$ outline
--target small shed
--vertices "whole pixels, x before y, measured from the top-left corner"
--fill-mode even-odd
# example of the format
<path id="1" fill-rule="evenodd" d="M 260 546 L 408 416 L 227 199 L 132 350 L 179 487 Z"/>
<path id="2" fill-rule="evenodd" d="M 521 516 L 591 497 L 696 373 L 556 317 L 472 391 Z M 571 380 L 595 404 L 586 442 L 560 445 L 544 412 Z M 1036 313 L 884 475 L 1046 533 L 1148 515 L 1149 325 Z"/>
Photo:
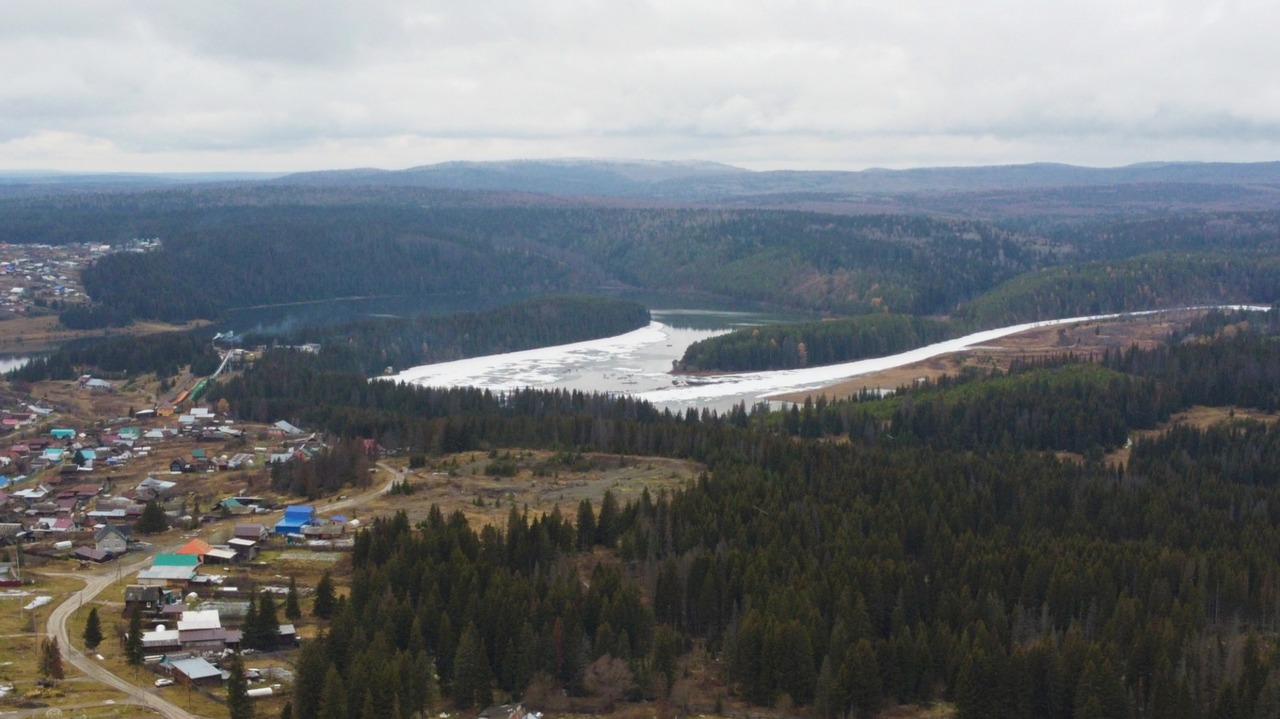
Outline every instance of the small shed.
<path id="1" fill-rule="evenodd" d="M 268 538 L 268 531 L 266 526 L 261 523 L 242 523 L 235 525 L 233 532 L 234 537 L 238 539 L 244 539 L 256 541 L 262 541 Z"/>

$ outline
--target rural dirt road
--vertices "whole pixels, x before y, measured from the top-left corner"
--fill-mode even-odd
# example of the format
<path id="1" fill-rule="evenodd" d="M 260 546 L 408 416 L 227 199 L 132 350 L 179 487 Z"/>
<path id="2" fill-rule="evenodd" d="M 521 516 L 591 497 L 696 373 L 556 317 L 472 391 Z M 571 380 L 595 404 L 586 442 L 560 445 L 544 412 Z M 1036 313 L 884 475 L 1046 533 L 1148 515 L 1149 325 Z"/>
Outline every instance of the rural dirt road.
<path id="1" fill-rule="evenodd" d="M 136 558 L 124 565 L 102 568 L 91 573 L 63 574 L 84 580 L 87 586 L 72 595 L 50 613 L 47 623 L 46 634 L 57 638 L 65 659 L 88 676 L 130 696 L 130 702 L 153 710 L 170 719 L 203 719 L 202 715 L 192 713 L 149 690 L 126 681 L 103 667 L 93 657 L 85 655 L 73 647 L 68 626 L 69 619 L 83 603 L 90 602 L 119 576 L 137 571 L 152 556 L 148 554 Z M 359 495 L 323 506 L 318 510 L 327 513 L 356 507 L 374 498 L 387 493 L 395 482 L 403 480 L 406 472 L 380 462 L 378 466 L 392 475 L 392 479 L 380 487 Z M 170 551 L 182 545 L 177 544 L 161 551 Z"/>
<path id="2" fill-rule="evenodd" d="M 143 556 L 123 566 L 107 568 L 91 574 L 65 575 L 78 577 L 86 581 L 86 587 L 75 593 L 51 612 L 47 622 L 46 634 L 57 638 L 65 659 L 88 676 L 127 695 L 131 703 L 146 707 L 172 719 L 199 719 L 200 715 L 196 715 L 141 687 L 136 686 L 122 679 L 99 664 L 93 657 L 85 655 L 73 647 L 68 628 L 68 619 L 84 602 L 89 601 L 115 581 L 117 576 L 137 570 L 150 556 Z"/>

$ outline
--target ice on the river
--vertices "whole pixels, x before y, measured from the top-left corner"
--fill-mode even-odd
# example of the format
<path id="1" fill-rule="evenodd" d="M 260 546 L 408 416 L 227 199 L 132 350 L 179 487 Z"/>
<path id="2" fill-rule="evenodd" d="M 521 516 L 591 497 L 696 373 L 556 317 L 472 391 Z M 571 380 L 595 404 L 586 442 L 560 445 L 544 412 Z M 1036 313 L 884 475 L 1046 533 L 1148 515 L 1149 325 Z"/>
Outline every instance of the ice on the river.
<path id="1" fill-rule="evenodd" d="M 552 385 L 563 382 L 569 375 L 591 368 L 597 369 L 607 364 L 607 370 L 600 370 L 603 375 L 639 374 L 643 369 L 619 366 L 620 362 L 644 348 L 665 343 L 669 337 L 667 325 L 652 321 L 648 326 L 625 334 L 601 339 L 415 367 L 390 377 L 389 379 L 427 386 L 442 386 L 449 387 L 472 386 L 499 391 Z"/>
<path id="2" fill-rule="evenodd" d="M 628 394 L 667 408 L 704 407 L 723 410 L 743 401 L 748 407 L 779 394 L 821 387 L 850 378 L 907 365 L 949 353 L 969 349 L 1032 329 L 1121 317 L 1147 315 L 1166 310 L 1104 314 L 1027 323 L 984 331 L 893 355 L 813 368 L 689 377 L 670 375 L 671 361 L 679 359 L 690 342 L 715 333 L 692 335 L 659 322 L 623 335 L 564 345 L 415 367 L 387 378 L 427 386 L 474 386 L 502 392 L 519 388 L 566 388 Z M 1224 309 L 1270 309 L 1266 307 L 1233 306 Z"/>

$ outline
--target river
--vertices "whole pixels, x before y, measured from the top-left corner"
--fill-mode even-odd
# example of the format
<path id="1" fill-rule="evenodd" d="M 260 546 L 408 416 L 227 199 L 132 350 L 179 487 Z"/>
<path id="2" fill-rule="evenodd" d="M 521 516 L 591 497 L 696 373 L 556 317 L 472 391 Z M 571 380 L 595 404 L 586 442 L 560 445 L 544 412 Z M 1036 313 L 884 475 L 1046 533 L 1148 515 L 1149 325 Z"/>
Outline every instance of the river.
<path id="1" fill-rule="evenodd" d="M 5 373 L 23 367 L 31 361 L 32 357 L 28 355 L 4 355 L 0 357 L 0 373 Z"/>
<path id="2" fill-rule="evenodd" d="M 680 310 L 653 311 L 654 321 L 646 328 L 604 339 L 410 368 L 390 379 L 428 386 L 475 386 L 501 392 L 523 387 L 609 392 L 631 395 L 675 411 L 706 408 L 723 412 L 741 402 L 750 407 L 779 394 L 818 388 L 853 377 L 899 367 L 957 351 L 978 347 L 988 342 L 1036 328 L 1123 317 L 1148 315 L 1171 310 L 1083 316 L 1014 325 L 980 332 L 888 356 L 811 368 L 692 377 L 669 374 L 674 360 L 680 359 L 689 343 L 731 330 L 732 326 L 716 330 L 676 328 Z M 713 313 L 744 325 L 759 324 L 749 313 Z M 1267 307 L 1230 307 L 1266 311 Z"/>

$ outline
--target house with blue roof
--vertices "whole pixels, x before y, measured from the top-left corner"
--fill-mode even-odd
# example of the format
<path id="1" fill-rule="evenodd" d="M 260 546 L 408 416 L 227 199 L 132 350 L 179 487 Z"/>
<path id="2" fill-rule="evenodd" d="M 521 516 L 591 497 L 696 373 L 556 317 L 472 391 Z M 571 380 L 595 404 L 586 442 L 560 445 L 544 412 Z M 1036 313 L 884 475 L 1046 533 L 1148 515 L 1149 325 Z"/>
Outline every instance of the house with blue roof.
<path id="1" fill-rule="evenodd" d="M 315 507 L 307 505 L 293 505 L 285 507 L 284 516 L 274 527 L 275 534 L 301 534 L 304 526 L 312 524 L 315 520 Z"/>

